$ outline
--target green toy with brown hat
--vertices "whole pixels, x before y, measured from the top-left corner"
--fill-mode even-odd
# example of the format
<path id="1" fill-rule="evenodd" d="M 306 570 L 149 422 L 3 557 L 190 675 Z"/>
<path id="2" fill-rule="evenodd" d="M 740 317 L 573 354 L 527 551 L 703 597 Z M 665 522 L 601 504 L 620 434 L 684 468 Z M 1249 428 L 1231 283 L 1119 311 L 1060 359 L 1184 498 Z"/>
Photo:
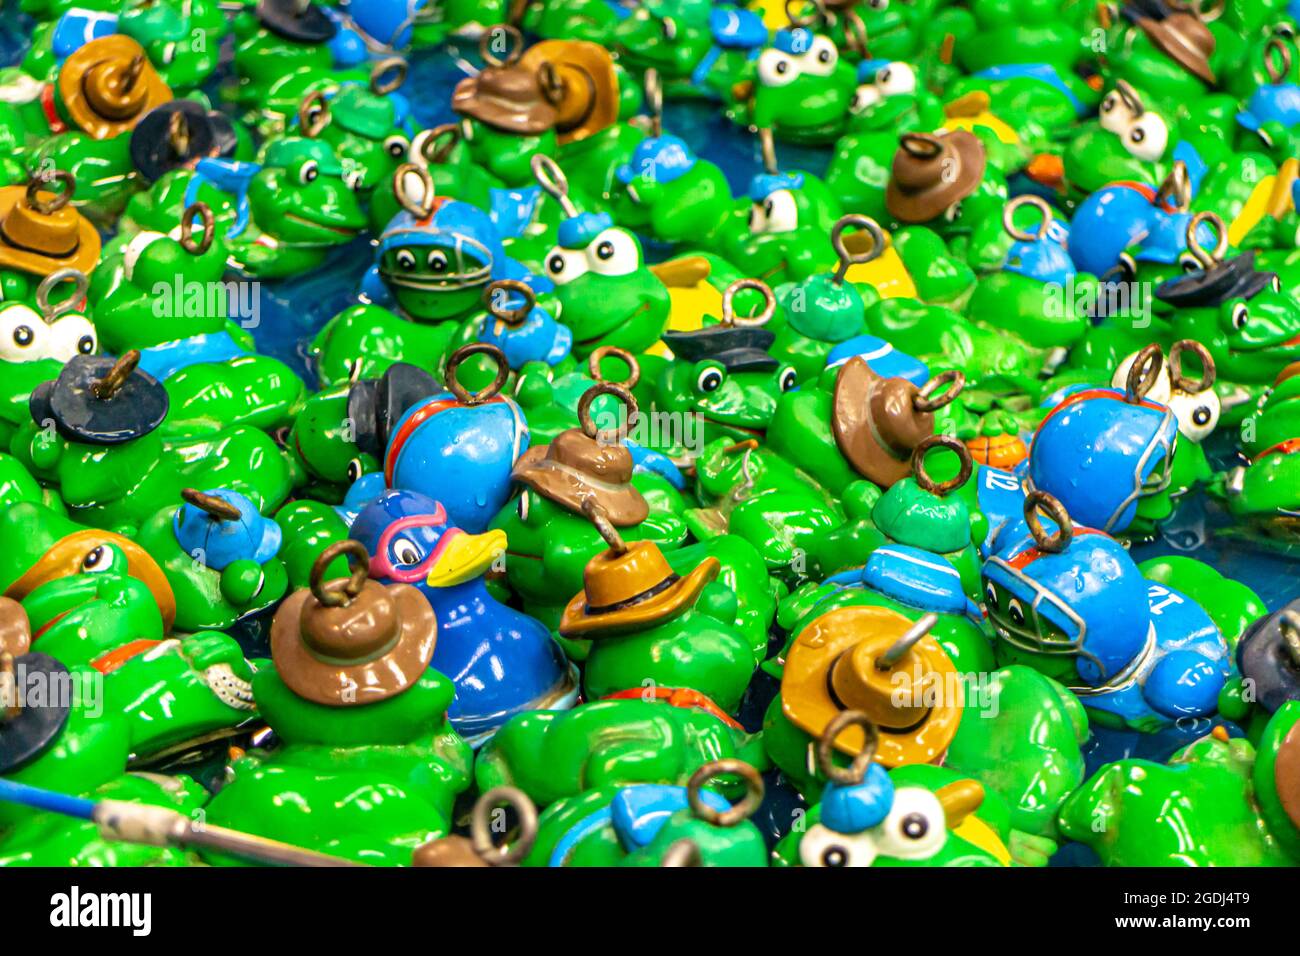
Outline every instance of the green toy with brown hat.
<path id="1" fill-rule="evenodd" d="M 716 558 L 706 558 L 687 574 L 676 574 L 656 545 L 648 541 L 627 543 L 595 502 L 590 500 L 583 508 L 609 547 L 591 559 L 584 571 L 584 589 L 567 604 L 559 625 L 559 633 L 565 637 L 592 641 L 584 669 L 583 688 L 590 700 L 635 688 L 687 688 L 703 694 L 724 711 L 734 714 L 757 663 L 748 638 L 735 627 L 737 597 L 727 588 L 713 584 L 720 567 Z"/>
<path id="2" fill-rule="evenodd" d="M 101 241 L 96 228 L 72 204 L 77 183 L 73 174 L 64 170 L 56 170 L 51 173 L 33 177 L 27 184 L 0 187 L 0 269 L 11 270 L 42 278 L 64 269 L 73 269 L 85 275 L 90 275 L 100 259 Z M 57 191 L 50 188 L 55 183 L 62 183 L 62 188 Z"/>
<path id="3" fill-rule="evenodd" d="M 353 540 L 327 548 L 315 561 L 310 590 L 296 591 L 277 611 L 271 634 L 273 666 L 255 674 L 254 692 L 262 713 L 282 743 L 272 751 L 251 751 L 231 764 L 231 779 L 206 808 L 209 822 L 275 838 L 348 859 L 380 865 L 405 865 L 416 848 L 450 831 L 452 802 L 471 783 L 471 748 L 451 729 L 445 715 L 454 693 L 452 682 L 429 667 L 437 637 L 437 623 L 428 601 L 416 588 L 405 584 L 382 585 L 367 578 L 368 552 Z M 328 565 L 343 554 L 356 566 L 349 579 L 323 580 Z M 230 858 L 208 854 L 209 863 L 230 863 Z"/>

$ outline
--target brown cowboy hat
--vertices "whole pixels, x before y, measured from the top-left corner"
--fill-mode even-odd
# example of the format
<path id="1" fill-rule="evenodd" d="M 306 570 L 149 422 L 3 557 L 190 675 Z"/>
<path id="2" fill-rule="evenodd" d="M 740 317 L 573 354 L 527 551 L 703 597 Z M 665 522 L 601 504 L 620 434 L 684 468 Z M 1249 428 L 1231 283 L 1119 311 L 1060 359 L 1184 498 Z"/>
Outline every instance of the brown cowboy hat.
<path id="1" fill-rule="evenodd" d="M 598 44 L 589 41 L 545 40 L 529 48 L 519 60 L 519 65 L 543 76 L 547 63 L 558 81 L 557 88 L 562 92 L 555 103 L 557 139 L 560 145 L 585 139 L 612 125 L 618 119 L 619 101 L 618 79 L 610 53 Z"/>
<path id="2" fill-rule="evenodd" d="M 595 637 L 640 629 L 674 617 L 693 606 L 703 588 L 718 576 L 720 564 L 716 558 L 707 558 L 684 578 L 675 574 L 656 544 L 647 540 L 627 544 L 623 552 L 610 548 L 593 557 L 584 568 L 584 589 L 570 601 L 563 613 L 558 631 L 565 636 Z"/>
<path id="3" fill-rule="evenodd" d="M 879 727 L 879 739 L 875 759 L 885 767 L 937 762 L 946 751 L 957 730 L 963 708 L 952 697 L 957 683 L 955 666 L 937 640 L 928 634 L 912 645 L 888 666 L 879 666 L 879 659 L 914 627 L 912 621 L 889 608 L 864 606 L 839 608 L 812 621 L 799 634 L 787 654 L 781 686 L 782 713 L 794 725 L 817 739 L 833 719 L 846 710 L 862 711 Z M 848 727 L 834 739 L 835 749 L 852 756 L 862 751 L 865 732 L 857 725 Z M 926 700 L 932 695 L 936 701 L 931 707 Z"/>
<path id="4" fill-rule="evenodd" d="M 920 223 L 930 221 L 948 207 L 972 193 L 981 181 L 986 165 L 986 156 L 983 144 L 973 133 L 965 130 L 954 130 L 942 135 L 916 132 L 902 134 L 892 162 L 891 175 L 886 192 L 886 206 L 891 215 L 905 223 Z"/>
<path id="5" fill-rule="evenodd" d="M 865 360 L 855 356 L 842 366 L 836 380 L 833 399 L 832 428 L 839 450 L 859 474 L 886 488 L 912 473 L 911 454 L 917 445 L 934 433 L 934 410 L 951 400 L 961 388 L 947 390 L 936 399 L 929 396 L 944 380 L 944 376 L 936 377 L 921 390 L 904 378 L 884 378 L 871 369 Z M 962 381 L 958 375 L 948 380 L 954 383 Z"/>
<path id="6" fill-rule="evenodd" d="M 438 624 L 431 606 L 421 591 L 407 584 L 383 585 L 365 577 L 368 555 L 350 579 L 322 583 L 324 569 L 338 555 L 352 548 L 363 554 L 364 549 L 352 542 L 342 542 L 323 551 L 312 570 L 312 588 L 295 591 L 277 610 L 271 627 L 272 660 L 281 679 L 297 696 L 328 706 L 349 706 L 381 701 L 397 695 L 419 680 L 433 657 Z"/>
<path id="7" fill-rule="evenodd" d="M 58 91 L 68 115 L 77 126 L 96 139 L 109 139 L 132 129 L 138 120 L 156 107 L 172 100 L 172 92 L 151 64 L 142 46 L 135 40 L 120 33 L 92 40 L 66 58 L 58 74 Z"/>
<path id="8" fill-rule="evenodd" d="M 631 454 L 624 445 L 587 436 L 581 429 L 574 428 L 561 433 L 549 445 L 530 448 L 516 463 L 511 477 L 579 516 L 583 514 L 583 502 L 590 499 L 603 508 L 614 526 L 627 527 L 638 524 L 649 515 L 649 506 L 642 494 L 631 482 L 634 465 Z"/>
<path id="9" fill-rule="evenodd" d="M 50 581 L 80 573 L 89 556 L 99 548 L 106 545 L 118 549 L 126 557 L 128 575 L 146 585 L 158 606 L 165 628 L 169 632 L 175 618 L 176 604 L 174 593 L 167 578 L 153 557 L 136 542 L 112 532 L 95 529 L 85 529 L 61 537 L 25 572 L 5 588 L 4 596 L 20 601 L 37 588 Z"/>
<path id="10" fill-rule="evenodd" d="M 1215 39 L 1213 34 L 1196 15 L 1185 12 L 1174 12 L 1159 20 L 1142 17 L 1135 22 L 1156 47 L 1195 76 L 1212 85 L 1217 81 L 1209 60 L 1215 49 Z"/>
<path id="11" fill-rule="evenodd" d="M 71 205 L 71 176 L 64 173 L 65 190 L 62 194 L 40 189 L 39 181 L 0 188 L 0 267 L 9 268 L 44 277 L 63 268 L 71 268 L 88 275 L 99 261 L 102 241 L 95 227 Z"/>

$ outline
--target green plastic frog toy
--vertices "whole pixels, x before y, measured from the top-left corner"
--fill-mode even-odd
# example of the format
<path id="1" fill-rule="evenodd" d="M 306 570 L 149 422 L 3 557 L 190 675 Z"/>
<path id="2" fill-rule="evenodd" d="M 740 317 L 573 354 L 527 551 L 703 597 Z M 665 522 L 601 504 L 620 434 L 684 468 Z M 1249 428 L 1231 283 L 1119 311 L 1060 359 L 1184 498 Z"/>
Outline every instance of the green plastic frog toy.
<path id="1" fill-rule="evenodd" d="M 749 192 L 751 206 L 746 228 L 725 230 L 720 250 L 723 256 L 733 262 L 745 263 L 746 273 L 774 286 L 803 279 L 817 271 L 825 262 L 825 238 L 840 217 L 839 203 L 821 180 L 807 173 L 796 172 L 788 174 L 759 174 L 752 179 Z"/>
<path id="2" fill-rule="evenodd" d="M 417 588 L 402 584 L 385 586 L 366 578 L 367 552 L 357 541 L 333 545 L 315 560 L 311 589 L 296 592 L 277 611 L 270 641 L 274 665 L 254 675 L 254 693 L 261 711 L 282 742 L 274 751 L 250 751 L 231 765 L 231 778 L 207 807 L 207 820 L 350 859 L 381 865 L 407 864 L 415 848 L 449 832 L 454 797 L 470 785 L 472 760 L 470 748 L 451 728 L 445 715 L 455 693 L 451 681 L 429 668 L 437 633 L 432 609 Z M 360 563 L 350 578 L 324 581 L 326 566 L 344 553 Z M 231 860 L 211 853 L 209 862 L 227 863 Z"/>
<path id="3" fill-rule="evenodd" d="M 844 132 L 857 79 L 855 68 L 843 59 L 832 38 L 801 26 L 776 31 L 769 46 L 758 57 L 755 80 L 748 84 L 752 89 L 738 106 L 737 113 L 743 122 L 760 130 L 768 130 L 775 138 L 795 143 L 831 143 Z"/>
<path id="4" fill-rule="evenodd" d="M 181 218 L 182 210 L 200 200 L 212 210 L 216 229 L 220 231 L 229 251 L 229 264 L 254 277 L 269 278 L 300 274 L 319 266 L 333 248 L 351 242 L 367 223 L 356 192 L 358 178 L 345 179 L 345 168 L 326 141 L 286 135 L 267 144 L 257 165 L 214 159 L 201 160 L 194 171 L 179 169 L 163 175 L 150 190 L 133 199 L 125 213 L 125 224 L 130 228 L 168 232 Z"/>
<path id="5" fill-rule="evenodd" d="M 541 808 L 599 787 L 651 783 L 683 786 L 700 767 L 715 759 L 739 758 L 759 770 L 769 766 L 759 740 L 697 695 L 671 695 L 660 701 L 653 687 L 630 698 L 586 702 L 568 711 L 526 713 L 511 718 L 481 750 L 475 763 L 475 781 L 481 792 L 503 784 L 520 788 Z M 734 785 L 724 788 L 724 797 L 735 793 Z"/>
<path id="6" fill-rule="evenodd" d="M 1268 723 L 1256 747 L 1243 738 L 1230 738 L 1223 727 L 1180 750 L 1166 765 L 1139 759 L 1122 760 L 1102 766 L 1062 807 L 1059 825 L 1066 836 L 1090 846 L 1107 866 L 1294 866 L 1300 858 L 1300 810 L 1295 803 L 1300 702 L 1291 701 L 1283 705 Z"/>

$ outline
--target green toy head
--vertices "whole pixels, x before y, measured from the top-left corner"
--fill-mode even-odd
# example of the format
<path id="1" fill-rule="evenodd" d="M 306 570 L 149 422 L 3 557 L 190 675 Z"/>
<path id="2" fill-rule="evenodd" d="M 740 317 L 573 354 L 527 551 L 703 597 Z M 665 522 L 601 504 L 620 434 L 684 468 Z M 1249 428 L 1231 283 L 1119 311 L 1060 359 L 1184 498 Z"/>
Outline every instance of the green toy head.
<path id="1" fill-rule="evenodd" d="M 652 346 L 667 327 L 671 301 L 664 283 L 646 267 L 639 240 L 631 233 L 614 226 L 611 217 L 602 213 L 580 213 L 575 213 L 559 225 L 558 243 L 545 255 L 544 272 L 555 284 L 561 319 L 574 330 L 573 355 L 583 359 L 600 345 L 609 345 L 640 353 Z"/>
<path id="2" fill-rule="evenodd" d="M 127 6 L 118 17 L 117 26 L 119 32 L 136 40 L 143 48 L 169 87 L 178 94 L 201 87 L 216 69 L 222 40 L 229 27 L 218 3 L 214 0 L 166 0 L 166 2 Z"/>
<path id="3" fill-rule="evenodd" d="M 367 196 L 379 186 L 389 183 L 398 166 L 407 159 L 413 133 L 406 99 L 395 92 L 405 77 L 404 61 L 383 61 L 374 69 L 369 86 L 353 83 L 344 84 L 332 97 L 319 90 L 309 93 L 299 108 L 300 133 L 314 139 L 318 138 L 328 144 L 345 172 L 345 178 L 362 196 Z"/>
<path id="4" fill-rule="evenodd" d="M 777 31 L 771 46 L 760 54 L 750 116 L 752 124 L 760 129 L 771 130 L 777 137 L 795 142 L 830 142 L 843 132 L 856 82 L 855 69 L 841 60 L 840 53 L 831 39 L 802 27 Z"/>
<path id="5" fill-rule="evenodd" d="M 733 261 L 745 263 L 747 273 L 773 286 L 802 279 L 814 273 L 826 260 L 826 238 L 839 215 L 839 205 L 820 179 L 805 173 L 755 175 L 751 183 L 749 195 L 751 203 L 747 228 L 729 231 L 724 237 L 724 254 Z"/>
<path id="6" fill-rule="evenodd" d="M 356 182 L 346 182 L 344 167 L 327 143 L 300 137 L 284 137 L 268 145 L 262 153 L 262 167 L 249 184 L 248 197 L 252 216 L 259 226 L 286 245 L 317 248 L 341 245 L 351 241 L 367 223 L 356 193 Z"/>
<path id="7" fill-rule="evenodd" d="M 1112 182 L 1134 181 L 1152 185 L 1159 185 L 1168 173 L 1173 150 L 1178 141 L 1177 122 L 1171 114 L 1165 112 L 1151 95 L 1123 80 L 1118 80 L 1102 100 L 1097 121 L 1083 124 L 1064 153 L 1065 176 L 1072 189 L 1082 193 L 1091 193 Z"/>

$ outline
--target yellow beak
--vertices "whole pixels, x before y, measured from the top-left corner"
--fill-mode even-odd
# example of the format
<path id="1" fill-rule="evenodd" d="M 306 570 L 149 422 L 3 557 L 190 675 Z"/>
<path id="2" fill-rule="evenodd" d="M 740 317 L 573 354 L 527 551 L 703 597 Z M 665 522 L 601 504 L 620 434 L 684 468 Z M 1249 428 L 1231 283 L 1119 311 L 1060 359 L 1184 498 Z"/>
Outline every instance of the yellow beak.
<path id="1" fill-rule="evenodd" d="M 504 531 L 492 530 L 476 536 L 464 533 L 455 535 L 447 545 L 427 576 L 427 585 L 434 587 L 447 587 L 460 584 L 479 576 L 488 570 L 500 555 L 504 555 L 508 539 Z"/>

